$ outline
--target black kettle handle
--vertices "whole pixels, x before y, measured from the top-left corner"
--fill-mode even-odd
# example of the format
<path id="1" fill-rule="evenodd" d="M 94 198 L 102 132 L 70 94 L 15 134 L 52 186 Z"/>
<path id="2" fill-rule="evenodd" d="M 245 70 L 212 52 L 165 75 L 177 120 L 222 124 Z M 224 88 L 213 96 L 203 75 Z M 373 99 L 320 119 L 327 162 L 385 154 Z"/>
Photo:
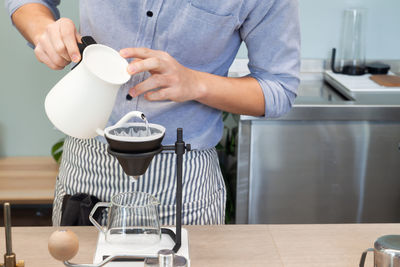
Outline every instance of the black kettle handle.
<path id="1" fill-rule="evenodd" d="M 71 68 L 71 70 L 73 69 L 81 62 L 83 54 L 84 49 L 88 46 L 94 44 L 96 44 L 96 42 L 93 37 L 89 36 L 83 36 L 81 39 L 81 43 L 77 43 L 81 56 L 81 60 Z"/>
<path id="2" fill-rule="evenodd" d="M 93 37 L 89 36 L 83 36 L 81 39 L 81 43 L 78 43 L 78 47 L 81 54 L 81 56 L 83 52 L 86 47 L 92 44 L 96 44 L 96 42 Z"/>

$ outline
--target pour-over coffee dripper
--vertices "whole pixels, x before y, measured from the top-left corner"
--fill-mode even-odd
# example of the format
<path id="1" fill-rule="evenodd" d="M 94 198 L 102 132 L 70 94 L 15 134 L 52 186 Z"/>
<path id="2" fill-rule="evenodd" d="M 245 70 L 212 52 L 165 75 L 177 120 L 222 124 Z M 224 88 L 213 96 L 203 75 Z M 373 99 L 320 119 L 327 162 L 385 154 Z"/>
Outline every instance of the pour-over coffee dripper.
<path id="1" fill-rule="evenodd" d="M 159 125 L 152 128 L 152 124 L 149 124 L 150 129 L 164 129 L 161 133 L 155 131 L 153 137 L 153 132 L 145 136 L 133 136 L 129 137 L 125 140 L 121 140 L 115 136 L 124 136 L 120 130 L 112 132 L 116 129 L 124 129 L 123 131 L 134 125 L 126 122 L 133 117 L 140 117 L 146 125 L 145 114 L 135 111 L 126 115 L 116 125 L 109 127 L 104 130 L 104 135 L 109 143 L 108 152 L 116 157 L 127 175 L 136 176 L 144 175 L 152 159 L 155 155 L 164 151 L 174 151 L 176 155 L 176 218 L 175 233 L 172 229 L 166 228 L 161 228 L 161 233 L 170 237 L 174 243 L 173 248 L 163 248 L 152 256 L 134 253 L 122 254 L 118 250 L 117 254 L 108 254 L 108 256 L 103 256 L 102 260 L 92 264 L 76 264 L 69 262 L 73 255 L 63 257 L 58 259 L 64 261 L 65 266 L 74 267 L 100 267 L 112 261 L 131 261 L 136 262 L 141 261 L 147 266 L 165 266 L 184 267 L 188 265 L 188 261 L 185 257 L 174 255 L 181 250 L 182 240 L 182 192 L 183 154 L 187 151 L 191 151 L 191 146 L 183 141 L 183 132 L 182 128 L 177 128 L 177 138 L 174 145 L 162 146 L 161 142 L 164 137 L 165 128 Z M 64 247 L 60 246 L 55 246 L 48 250 L 52 255 L 63 254 Z M 186 233 L 184 236 L 184 256 L 189 257 L 187 238 Z M 135 129 L 129 130 L 124 133 L 132 133 Z M 119 147 L 123 152 L 114 151 Z M 54 242 L 60 244 L 63 242 Z"/>
<path id="2" fill-rule="evenodd" d="M 126 174 L 134 177 L 138 177 L 144 174 L 154 156 L 164 151 L 174 151 L 176 155 L 177 180 L 176 199 L 176 233 L 174 233 L 169 229 L 163 228 L 161 232 L 170 235 L 175 241 L 174 252 L 178 251 L 181 245 L 181 233 L 182 193 L 182 176 L 183 154 L 187 151 L 191 151 L 191 146 L 183 141 L 183 132 L 182 128 L 177 128 L 177 139 L 174 146 L 157 146 L 158 141 L 160 145 L 164 135 L 165 128 L 160 125 L 152 124 L 150 124 L 150 130 L 152 125 L 154 129 L 164 129 L 161 134 L 155 132 L 153 139 L 144 137 L 133 138 L 129 140 L 124 140 L 128 143 L 123 142 L 112 137 L 114 142 L 109 142 L 108 152 L 112 155 L 116 157 L 120 164 Z M 139 117 L 146 121 L 145 115 L 141 112 L 133 111 L 126 115 L 114 126 L 106 128 L 104 134 L 105 138 L 110 137 L 110 130 L 121 128 L 125 128 L 130 125 L 126 123 L 131 117 Z M 126 152 L 119 152 L 115 151 L 116 147 L 121 147 L 125 145 L 128 145 L 123 150 Z M 157 140 L 157 142 L 152 141 Z"/>
<path id="3" fill-rule="evenodd" d="M 165 129 L 162 125 L 148 123 L 146 117 L 142 112 L 136 111 L 132 111 L 127 114 L 114 125 L 106 128 L 102 134 L 106 139 L 109 145 L 108 152 L 112 155 L 116 157 L 125 173 L 131 176 L 137 177 L 144 174 L 154 156 L 162 151 L 161 143 L 165 134 Z M 144 122 L 127 122 L 133 118 L 138 118 Z"/>
<path id="4" fill-rule="evenodd" d="M 162 125 L 148 123 L 145 115 L 139 111 L 131 111 L 121 118 L 115 125 L 105 128 L 102 134 L 106 139 L 110 147 L 111 151 L 123 153 L 141 153 L 151 151 L 161 147 L 161 143 L 165 133 L 165 127 L 161 126 Z M 143 122 L 129 123 L 127 122 L 133 118 L 138 118 Z"/>

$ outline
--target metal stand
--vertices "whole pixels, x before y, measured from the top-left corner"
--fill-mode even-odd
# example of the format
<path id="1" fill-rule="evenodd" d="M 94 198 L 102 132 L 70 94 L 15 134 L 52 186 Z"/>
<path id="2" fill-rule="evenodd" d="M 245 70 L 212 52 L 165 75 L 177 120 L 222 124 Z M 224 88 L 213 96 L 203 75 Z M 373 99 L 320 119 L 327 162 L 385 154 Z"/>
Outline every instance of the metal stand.
<path id="1" fill-rule="evenodd" d="M 177 128 L 177 139 L 174 146 L 162 146 L 162 150 L 170 151 L 174 151 L 177 156 L 176 161 L 177 174 L 176 195 L 176 218 L 175 245 L 172 250 L 177 253 L 181 245 L 181 238 L 182 218 L 181 213 L 182 215 L 182 191 L 183 155 L 186 151 L 192 150 L 190 144 L 185 145 L 185 143 L 183 140 L 183 132 L 182 128 Z M 168 230 L 170 229 L 165 229 Z"/>
<path id="2" fill-rule="evenodd" d="M 174 240 L 175 244 L 172 250 L 176 254 L 179 250 L 182 243 L 181 236 L 182 238 L 182 187 L 183 165 L 183 154 L 187 151 L 191 151 L 191 146 L 183 141 L 183 132 L 182 128 L 177 128 L 177 139 L 174 146 L 162 146 L 161 149 L 154 150 L 153 152 L 147 152 L 142 154 L 147 156 L 152 153 L 157 154 L 163 151 L 175 151 L 176 157 L 177 180 L 176 187 L 176 229 L 175 233 L 171 230 L 166 228 L 162 228 L 162 233 L 167 234 Z M 114 255 L 106 256 L 103 261 L 97 264 L 76 264 L 68 261 L 64 261 L 64 264 L 69 267 L 100 267 L 112 261 L 154 261 L 156 262 L 162 258 L 163 253 L 159 253 L 158 257 L 150 257 L 142 255 Z M 173 266 L 186 266 L 186 259 L 176 255 L 172 256 L 177 258 L 177 259 Z M 134 156 L 140 158 L 141 154 L 139 153 Z"/>

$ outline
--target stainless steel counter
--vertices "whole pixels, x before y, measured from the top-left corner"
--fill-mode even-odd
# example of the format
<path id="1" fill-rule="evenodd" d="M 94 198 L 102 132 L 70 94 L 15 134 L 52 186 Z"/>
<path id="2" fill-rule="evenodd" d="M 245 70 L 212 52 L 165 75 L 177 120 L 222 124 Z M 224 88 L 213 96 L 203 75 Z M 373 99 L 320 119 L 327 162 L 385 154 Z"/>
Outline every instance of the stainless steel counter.
<path id="1" fill-rule="evenodd" d="M 286 116 L 278 119 L 270 119 L 242 116 L 239 125 L 238 171 L 237 190 L 237 208 L 236 219 L 237 223 L 343 223 L 366 222 L 400 222 L 400 93 L 370 94 L 365 93 L 349 95 L 334 89 L 323 81 L 322 73 L 303 73 L 298 96 L 292 109 Z"/>
<path id="2" fill-rule="evenodd" d="M 302 73 L 300 86 L 296 100 L 292 109 L 287 115 L 277 119 L 268 119 L 272 120 L 361 120 L 400 121 L 400 93 L 367 93 L 349 94 L 345 91 L 338 91 L 325 82 L 324 82 L 322 73 Z M 241 116 L 241 120 L 265 120 L 264 118 L 260 118 L 248 116 Z"/>

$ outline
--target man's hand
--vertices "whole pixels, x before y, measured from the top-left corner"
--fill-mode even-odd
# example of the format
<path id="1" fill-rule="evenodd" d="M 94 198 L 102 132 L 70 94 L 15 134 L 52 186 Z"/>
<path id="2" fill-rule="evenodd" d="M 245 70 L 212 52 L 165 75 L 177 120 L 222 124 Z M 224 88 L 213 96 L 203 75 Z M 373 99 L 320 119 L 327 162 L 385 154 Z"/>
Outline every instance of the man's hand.
<path id="1" fill-rule="evenodd" d="M 152 74 L 149 78 L 130 89 L 129 93 L 133 98 L 143 94 L 147 100 L 153 101 L 170 100 L 177 102 L 195 100 L 201 97 L 202 88 L 199 82 L 198 72 L 185 67 L 180 64 L 171 56 L 166 52 L 144 48 L 125 48 L 120 51 L 121 56 L 125 58 L 136 58 L 128 65 L 128 71 L 131 75 L 147 71 Z"/>
<path id="2" fill-rule="evenodd" d="M 128 71 L 131 75 L 147 71 L 152 74 L 149 78 L 130 89 L 128 94 L 132 97 L 136 97 L 143 94 L 147 100 L 154 101 L 170 100 L 177 102 L 181 102 L 193 100 L 214 108 L 234 113 L 258 116 L 264 114 L 264 99 L 262 90 L 256 79 L 251 77 L 233 78 L 223 77 L 190 69 L 183 66 L 170 55 L 166 52 L 144 48 L 125 48 L 120 51 L 121 57 L 134 59 L 128 66 Z"/>
<path id="3" fill-rule="evenodd" d="M 39 61 L 45 64 L 52 69 L 57 70 L 62 69 L 72 61 L 75 62 L 79 62 L 81 56 L 76 42 L 81 41 L 81 37 L 77 31 L 73 21 L 67 18 L 60 18 L 60 19 L 47 25 L 45 29 L 42 33 L 35 36 L 33 40 L 35 47 L 34 51 L 36 56 Z"/>

